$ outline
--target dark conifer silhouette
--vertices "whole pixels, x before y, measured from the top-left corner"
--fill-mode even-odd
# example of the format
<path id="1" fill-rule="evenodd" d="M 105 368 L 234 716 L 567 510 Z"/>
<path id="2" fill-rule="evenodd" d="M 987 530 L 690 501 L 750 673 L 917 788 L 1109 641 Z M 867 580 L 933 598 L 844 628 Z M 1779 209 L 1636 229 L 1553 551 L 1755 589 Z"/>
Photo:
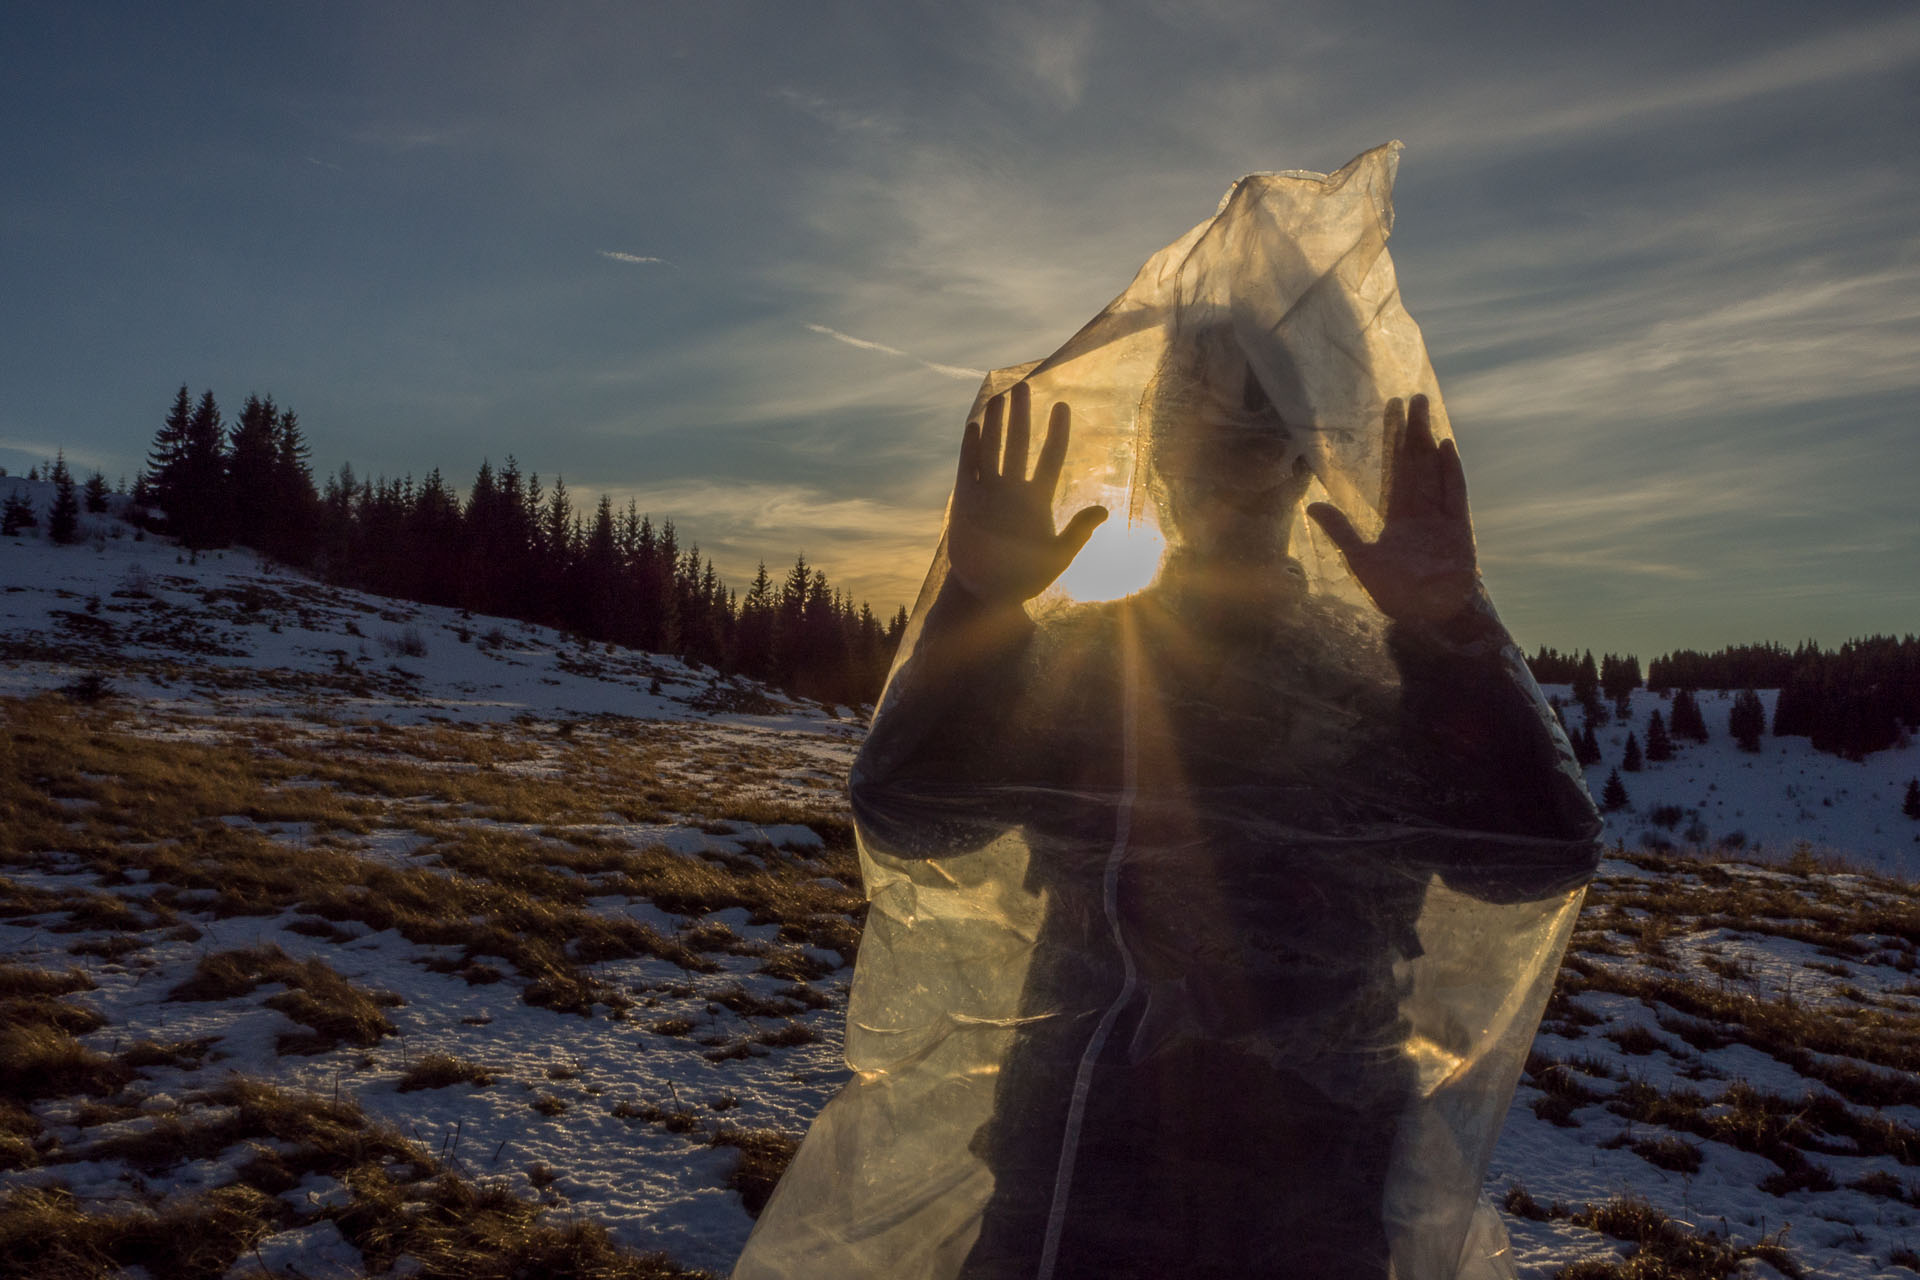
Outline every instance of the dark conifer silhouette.
<path id="1" fill-rule="evenodd" d="M 89 476 L 82 488 L 82 493 L 85 509 L 88 513 L 99 514 L 107 511 L 111 492 L 105 477 L 99 470 L 95 469 Z"/>
<path id="2" fill-rule="evenodd" d="M 1601 750 L 1592 724 L 1588 723 L 1574 743 L 1577 761 L 1584 766 L 1598 763 L 1601 758 Z"/>
<path id="3" fill-rule="evenodd" d="M 1650 713 L 1647 729 L 1647 743 L 1645 753 L 1646 760 L 1650 762 L 1665 762 L 1673 757 L 1673 748 L 1671 739 L 1661 712 L 1656 708 Z"/>
<path id="4" fill-rule="evenodd" d="M 1578 669 L 1578 661 L 1572 654 L 1565 654 L 1543 645 L 1536 654 L 1527 658 L 1527 663 L 1534 678 L 1540 684 L 1572 684 Z"/>
<path id="5" fill-rule="evenodd" d="M 1675 692 L 1670 713 L 1670 730 L 1673 737 L 1690 739 L 1703 743 L 1707 741 L 1709 736 L 1703 715 L 1691 690 L 1682 687 Z"/>
<path id="6" fill-rule="evenodd" d="M 1736 695 L 1729 716 L 1729 732 L 1741 750 L 1751 753 L 1760 752 L 1760 741 L 1767 728 L 1766 713 L 1756 691 L 1749 687 Z"/>
<path id="7" fill-rule="evenodd" d="M 77 488 L 64 458 L 64 451 L 59 451 L 50 475 L 56 491 L 49 510 L 48 527 L 50 540 L 58 544 L 71 544 L 78 540 L 80 506 Z"/>
<path id="8" fill-rule="evenodd" d="M 1906 789 L 1902 809 L 1903 814 L 1911 819 L 1920 820 L 1920 779 L 1910 779 Z"/>
<path id="9" fill-rule="evenodd" d="M 25 529 L 35 527 L 37 523 L 36 513 L 31 501 L 23 491 L 9 494 L 0 507 L 0 536 L 11 537 Z"/>
<path id="10" fill-rule="evenodd" d="M 1596 700 L 1599 687 L 1599 677 L 1593 654 L 1588 650 L 1582 656 L 1574 672 L 1571 691 L 1575 701 L 1584 706 Z"/>
<path id="11" fill-rule="evenodd" d="M 1605 811 L 1616 811 L 1627 807 L 1630 802 L 1628 794 L 1617 769 L 1611 771 L 1603 788 L 1601 799 L 1602 807 Z"/>
<path id="12" fill-rule="evenodd" d="M 1636 736 L 1630 731 L 1626 741 L 1620 768 L 1628 772 L 1639 772 L 1642 768 L 1642 752 Z"/>
<path id="13" fill-rule="evenodd" d="M 262 547 L 274 522 L 275 498 L 273 480 L 276 461 L 275 429 L 279 415 L 272 399 L 249 395 L 232 429 L 225 458 L 224 502 L 226 513 L 223 531 L 234 541 L 253 547 Z"/>
<path id="14" fill-rule="evenodd" d="M 1606 653 L 1601 662 L 1598 675 L 1601 692 L 1613 703 L 1620 718 L 1625 719 L 1629 714 L 1631 692 L 1641 685 L 1641 671 L 1637 656 L 1629 654 L 1622 657 Z"/>

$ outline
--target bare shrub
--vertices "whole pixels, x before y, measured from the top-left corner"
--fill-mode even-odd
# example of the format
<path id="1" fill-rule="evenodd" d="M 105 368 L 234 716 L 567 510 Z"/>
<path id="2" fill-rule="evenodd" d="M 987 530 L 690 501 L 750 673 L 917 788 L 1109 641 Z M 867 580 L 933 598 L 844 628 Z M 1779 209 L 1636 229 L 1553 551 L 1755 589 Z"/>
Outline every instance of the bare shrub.
<path id="1" fill-rule="evenodd" d="M 381 636 L 380 643 L 383 651 L 387 657 L 405 656 L 415 658 L 425 658 L 429 652 L 424 637 L 417 627 L 410 626 L 397 633 L 391 633 Z"/>

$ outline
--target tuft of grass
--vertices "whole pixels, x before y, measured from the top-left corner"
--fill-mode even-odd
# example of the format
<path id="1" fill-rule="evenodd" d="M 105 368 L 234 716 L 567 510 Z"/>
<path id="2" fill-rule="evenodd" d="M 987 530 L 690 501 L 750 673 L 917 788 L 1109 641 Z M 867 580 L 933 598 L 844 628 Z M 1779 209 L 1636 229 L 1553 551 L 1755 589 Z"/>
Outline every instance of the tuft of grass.
<path id="1" fill-rule="evenodd" d="M 192 975 L 173 989 L 166 998 L 177 1001 L 210 1001 L 231 999 L 248 994 L 261 983 L 281 983 L 290 988 L 264 1002 L 310 1030 L 280 1035 L 277 1046 L 280 1052 L 307 1054 L 326 1052 L 344 1043 L 371 1048 L 396 1028 L 381 1009 L 401 1003 L 396 995 L 359 989 L 319 958 L 296 961 L 275 944 L 266 944 L 204 955 Z"/>
<path id="2" fill-rule="evenodd" d="M 710 1146 L 730 1147 L 739 1151 L 740 1157 L 726 1184 L 740 1194 L 743 1206 L 750 1215 L 757 1218 L 769 1200 L 781 1176 L 797 1151 L 800 1139 L 796 1136 L 774 1129 L 722 1126 L 710 1140 Z"/>
<path id="3" fill-rule="evenodd" d="M 144 1039 L 133 1042 L 117 1055 L 118 1061 L 127 1067 L 140 1068 L 163 1066 L 192 1070 L 199 1067 L 217 1037 L 206 1037 L 198 1039 L 166 1042 Z"/>
<path id="4" fill-rule="evenodd" d="M 0 1096 L 19 1102 L 78 1093 L 104 1095 L 115 1093 L 133 1078 L 133 1070 L 85 1046 L 57 1026 L 33 1023 L 0 1027 Z"/>
<path id="5" fill-rule="evenodd" d="M 396 1087 L 398 1092 L 407 1092 L 448 1087 L 458 1083 L 469 1083 L 479 1088 L 489 1087 L 496 1079 L 493 1073 L 470 1061 L 439 1053 L 432 1053 L 424 1056 L 401 1075 Z"/>
<path id="6" fill-rule="evenodd" d="M 180 1197 L 161 1210 L 142 1209 L 118 1213 L 89 1213 L 71 1193 L 61 1188 L 18 1188 L 0 1202 L 0 1273 L 46 1280 L 84 1280 L 138 1265 L 154 1277 L 220 1276 L 281 1219 L 286 1207 L 252 1186 L 238 1185 Z"/>
<path id="7" fill-rule="evenodd" d="M 8 1000 L 41 996 L 59 996 L 93 989 L 95 984 L 84 972 L 76 968 L 58 971 L 8 964 L 0 964 L 0 999 Z"/>
<path id="8" fill-rule="evenodd" d="M 705 1130 L 705 1117 L 696 1109 L 689 1106 L 678 1106 L 663 1108 L 651 1102 L 638 1102 L 624 1101 L 615 1105 L 610 1112 L 616 1118 L 641 1120 L 676 1134 L 691 1134 Z"/>
<path id="9" fill-rule="evenodd" d="M 1806 1274 L 1774 1235 L 1751 1245 L 1735 1245 L 1723 1234 L 1695 1230 L 1666 1216 L 1642 1197 L 1630 1195 L 1573 1210 L 1558 1201 L 1544 1207 L 1518 1182 L 1510 1186 L 1502 1204 L 1509 1214 L 1536 1221 L 1564 1220 L 1635 1247 L 1632 1256 L 1620 1261 L 1588 1259 L 1554 1271 L 1552 1280 L 1724 1280 L 1741 1272 L 1747 1259 L 1763 1261 L 1791 1280 L 1800 1280 Z"/>

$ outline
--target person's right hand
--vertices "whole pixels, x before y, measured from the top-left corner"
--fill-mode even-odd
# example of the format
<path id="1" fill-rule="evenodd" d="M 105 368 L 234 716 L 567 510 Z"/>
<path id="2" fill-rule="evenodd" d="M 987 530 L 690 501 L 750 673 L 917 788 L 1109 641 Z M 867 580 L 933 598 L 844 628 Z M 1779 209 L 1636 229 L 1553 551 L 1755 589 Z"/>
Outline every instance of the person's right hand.
<path id="1" fill-rule="evenodd" d="M 1092 505 L 1076 513 L 1059 533 L 1054 530 L 1052 502 L 1068 446 L 1070 411 L 1064 402 L 1053 405 L 1045 438 L 1031 480 L 1026 475 L 1030 435 L 1030 391 L 1024 380 L 1012 388 L 1010 416 L 1007 393 L 992 398 L 986 407 L 983 423 L 970 421 L 965 428 L 948 522 L 948 551 L 951 577 L 973 597 L 989 605 L 1017 605 L 1041 593 L 1064 571 L 1108 514 L 1105 508 Z M 1004 457 L 1002 453 L 1003 418 L 1005 430 Z"/>

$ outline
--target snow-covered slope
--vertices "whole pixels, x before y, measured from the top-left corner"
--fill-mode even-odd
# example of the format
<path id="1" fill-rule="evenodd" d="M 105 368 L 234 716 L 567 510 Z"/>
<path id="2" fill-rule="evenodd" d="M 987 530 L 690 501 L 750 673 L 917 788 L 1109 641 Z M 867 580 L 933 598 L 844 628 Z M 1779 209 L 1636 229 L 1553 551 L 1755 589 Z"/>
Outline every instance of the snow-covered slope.
<path id="1" fill-rule="evenodd" d="M 1873 754 L 1856 763 L 1813 749 L 1808 738 L 1762 736 L 1759 754 L 1742 752 L 1726 728 L 1733 695 L 1704 690 L 1696 695 L 1710 734 L 1706 744 L 1676 738 L 1674 758 L 1621 774 L 1630 807 L 1608 815 L 1608 840 L 1634 848 L 1699 848 L 1772 863 L 1787 861 L 1797 850 L 1910 880 L 1920 879 L 1920 823 L 1902 814 L 1906 782 L 1920 774 L 1920 747 L 1908 745 Z M 1603 759 L 1585 770 L 1589 789 L 1598 798 L 1610 771 L 1621 764 L 1629 731 L 1634 733 L 1644 751 L 1649 715 L 1657 709 L 1669 720 L 1670 703 L 1641 688 L 1632 694 L 1629 716 L 1595 728 Z M 1575 704 L 1564 713 L 1573 729 L 1584 726 L 1584 712 Z M 1655 812 L 1665 806 L 1681 810 L 1677 822 L 1659 823 Z M 1759 692 L 1770 722 L 1778 690 Z M 1547 694 L 1571 701 L 1567 686 L 1547 686 Z"/>
<path id="2" fill-rule="evenodd" d="M 245 549 L 187 554 L 165 538 L 145 537 L 112 515 L 83 515 L 79 543 L 56 548 L 43 537 L 51 484 L 0 476 L 0 499 L 17 490 L 31 494 L 42 512 L 42 526 L 0 543 L 0 695 L 57 688 L 86 673 L 104 674 L 122 695 L 238 714 L 299 712 L 347 719 L 497 721 L 522 716 L 620 715 L 648 719 L 700 719 L 858 735 L 853 710 L 796 702 L 764 687 L 665 657 L 574 639 L 552 629 L 335 588 L 269 563 Z"/>

